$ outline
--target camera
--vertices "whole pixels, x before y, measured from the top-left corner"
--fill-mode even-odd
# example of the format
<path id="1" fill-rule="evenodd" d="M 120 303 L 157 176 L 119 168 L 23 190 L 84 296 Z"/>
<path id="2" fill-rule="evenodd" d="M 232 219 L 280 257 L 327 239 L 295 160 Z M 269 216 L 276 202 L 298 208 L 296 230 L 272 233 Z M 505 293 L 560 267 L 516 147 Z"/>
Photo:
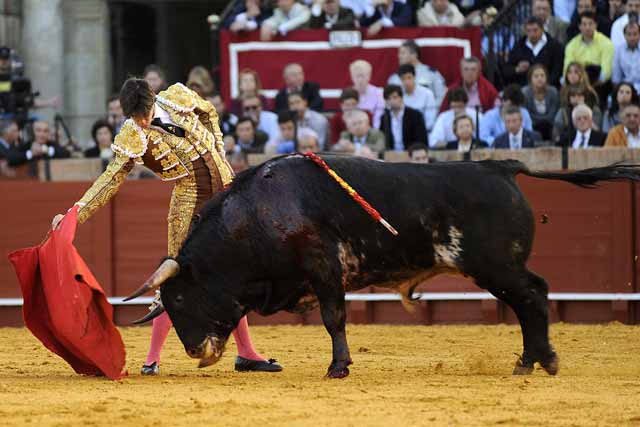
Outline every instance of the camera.
<path id="1" fill-rule="evenodd" d="M 6 47 L 0 47 L 0 114 L 4 117 L 9 117 L 15 119 L 21 127 L 28 121 L 29 111 L 34 106 L 34 100 L 38 93 L 33 93 L 30 80 L 14 72 L 12 53 L 10 48 Z"/>

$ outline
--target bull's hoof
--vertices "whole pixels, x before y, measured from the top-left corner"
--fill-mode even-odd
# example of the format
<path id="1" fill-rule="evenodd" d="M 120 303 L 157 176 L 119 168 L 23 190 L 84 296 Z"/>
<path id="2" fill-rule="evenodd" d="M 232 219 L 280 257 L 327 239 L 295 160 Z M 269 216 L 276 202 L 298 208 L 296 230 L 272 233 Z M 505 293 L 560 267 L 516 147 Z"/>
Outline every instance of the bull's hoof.
<path id="1" fill-rule="evenodd" d="M 533 373 L 534 367 L 532 362 L 524 362 L 522 358 L 520 358 L 520 359 L 516 361 L 514 369 L 512 373 L 512 375 L 529 375 Z"/>
<path id="2" fill-rule="evenodd" d="M 349 369 L 346 367 L 342 368 L 329 368 L 329 369 L 326 375 L 327 378 L 336 379 L 344 378 L 348 376 L 349 374 Z"/>
<path id="3" fill-rule="evenodd" d="M 559 369 L 559 360 L 557 356 L 558 355 L 553 354 L 552 358 L 547 362 L 545 363 L 541 363 L 541 365 L 546 372 L 550 375 L 556 375 Z"/>

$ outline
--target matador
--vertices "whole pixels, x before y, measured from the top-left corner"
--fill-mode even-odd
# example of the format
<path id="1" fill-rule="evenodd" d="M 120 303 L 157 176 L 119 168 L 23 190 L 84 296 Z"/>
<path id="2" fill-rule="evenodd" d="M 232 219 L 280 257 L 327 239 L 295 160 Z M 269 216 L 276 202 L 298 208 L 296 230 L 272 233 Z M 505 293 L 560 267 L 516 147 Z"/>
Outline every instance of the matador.
<path id="1" fill-rule="evenodd" d="M 234 174 L 225 157 L 222 133 L 219 128 L 218 115 L 213 105 L 182 84 L 176 83 L 156 96 L 145 80 L 132 78 L 124 83 L 120 93 L 120 100 L 125 116 L 129 117 L 123 125 L 112 146 L 115 156 L 104 172 L 93 184 L 78 202 L 78 222 L 83 223 L 114 196 L 135 164 L 143 165 L 152 170 L 161 180 L 174 182 L 168 217 L 168 256 L 175 257 L 188 234 L 193 220 L 208 199 L 233 181 Z M 254 348 L 249 334 L 247 321 L 245 316 L 233 333 L 238 351 L 234 369 L 275 372 L 283 369 L 274 359 L 265 360 Z M 159 373 L 160 353 L 172 324 L 167 313 L 154 318 L 150 350 L 142 369 L 142 375 L 155 375 Z M 54 220 L 54 227 L 61 218 L 59 214 Z M 160 303 L 158 297 L 154 304 Z"/>

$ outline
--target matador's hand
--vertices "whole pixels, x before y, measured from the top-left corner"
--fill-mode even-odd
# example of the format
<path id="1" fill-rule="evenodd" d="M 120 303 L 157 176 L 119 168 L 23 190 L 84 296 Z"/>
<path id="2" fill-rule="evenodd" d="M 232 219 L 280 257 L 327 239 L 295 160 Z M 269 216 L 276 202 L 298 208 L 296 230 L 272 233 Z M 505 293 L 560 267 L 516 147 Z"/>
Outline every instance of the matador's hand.
<path id="1" fill-rule="evenodd" d="M 62 214 L 58 214 L 53 218 L 52 223 L 52 229 L 55 230 L 58 226 L 61 221 L 64 217 L 64 215 Z"/>

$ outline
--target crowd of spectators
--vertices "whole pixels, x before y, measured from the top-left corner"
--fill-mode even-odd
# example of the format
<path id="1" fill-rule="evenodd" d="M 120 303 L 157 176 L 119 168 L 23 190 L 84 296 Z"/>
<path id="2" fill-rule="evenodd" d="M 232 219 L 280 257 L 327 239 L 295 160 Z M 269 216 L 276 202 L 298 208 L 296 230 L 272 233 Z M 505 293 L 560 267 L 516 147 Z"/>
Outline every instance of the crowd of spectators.
<path id="1" fill-rule="evenodd" d="M 333 151 L 380 159 L 385 151 L 407 151 L 415 162 L 429 161 L 429 150 L 455 150 L 463 152 L 478 148 L 519 150 L 548 145 L 582 148 L 605 146 L 640 148 L 640 111 L 638 95 L 640 88 L 640 27 L 638 21 L 640 0 L 549 0 L 521 0 L 528 5 L 528 16 L 521 17 L 522 31 L 508 34 L 503 63 L 499 82 L 487 80 L 482 60 L 472 56 L 460 60 L 460 79 L 446 83 L 440 71 L 422 62 L 418 45 L 412 40 L 405 40 L 397 50 L 397 68 L 382 87 L 372 84 L 372 64 L 358 57 L 338 71 L 349 75 L 352 83 L 341 92 L 338 111 L 327 111 L 319 83 L 307 80 L 304 68 L 298 63 L 282 64 L 282 85 L 274 99 L 267 99 L 262 92 L 260 75 L 254 69 L 241 69 L 237 80 L 238 97 L 227 100 L 218 92 L 207 68 L 195 66 L 187 76 L 186 84 L 216 107 L 230 162 L 239 170 L 247 167 L 247 154 L 282 154 L 297 151 Z M 389 27 L 486 25 L 497 18 L 504 5 L 502 0 L 433 0 L 417 3 L 405 0 L 278 0 L 273 8 L 261 0 L 237 0 L 221 25 L 232 32 L 256 31 L 266 41 L 302 28 L 345 30 L 362 29 L 372 36 Z M 0 125 L 0 155 L 12 166 L 40 158 L 93 156 L 108 161 L 113 155 L 109 146 L 125 119 L 116 94 L 106 101 L 107 116 L 95 122 L 91 130 L 91 141 L 82 152 L 75 144 L 59 144 L 46 122 L 35 122 L 33 142 L 21 143 L 16 121 L 4 120 Z M 143 75 L 157 94 L 168 85 L 161 67 L 148 65 Z M 485 30 L 483 48 L 488 49 Z"/>

